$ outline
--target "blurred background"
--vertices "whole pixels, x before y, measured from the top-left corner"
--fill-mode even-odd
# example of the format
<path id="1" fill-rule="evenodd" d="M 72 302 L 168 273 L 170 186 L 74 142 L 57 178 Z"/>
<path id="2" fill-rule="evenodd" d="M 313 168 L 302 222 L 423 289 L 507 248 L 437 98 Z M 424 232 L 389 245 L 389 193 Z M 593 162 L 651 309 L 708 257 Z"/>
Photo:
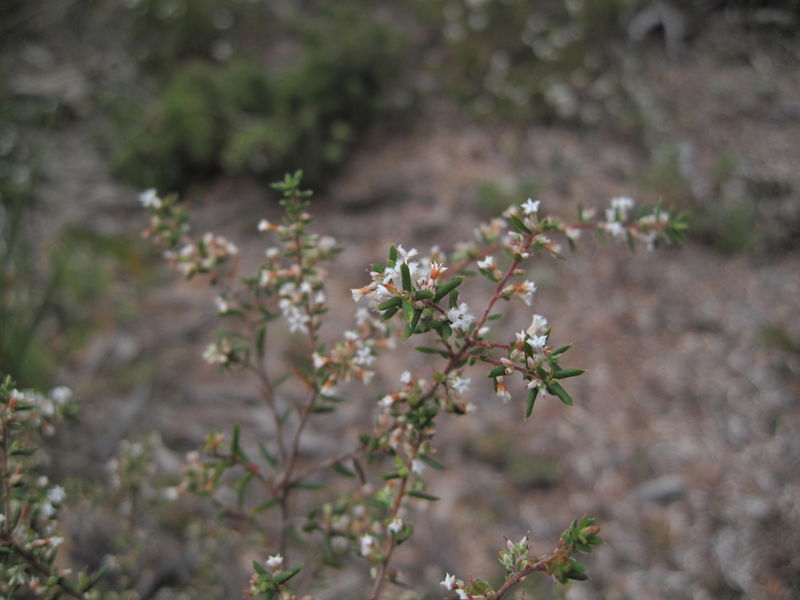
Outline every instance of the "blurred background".
<path id="1" fill-rule="evenodd" d="M 540 287 L 534 310 L 548 317 L 561 341 L 574 343 L 571 361 L 590 370 L 572 386 L 576 407 L 537 405 L 532 421 L 522 423 L 520 406 L 498 404 L 478 373 L 472 380 L 480 417 L 443 422 L 437 459 L 450 468 L 430 481 L 441 501 L 414 516 L 419 532 L 397 558 L 425 598 L 439 598 L 442 572 L 497 578 L 495 553 L 504 540 L 528 534 L 543 554 L 575 515 L 592 514 L 602 523 L 607 544 L 589 562 L 590 582 L 560 589 L 543 578 L 525 584 L 524 598 L 800 598 L 800 188 L 800 3 L 796 0 L 428 0 L 390 1 L 190 0 L 4 0 L 0 6 L 0 368 L 26 386 L 69 385 L 82 401 L 81 418 L 49 441 L 45 471 L 68 484 L 65 565 L 99 565 L 108 553 L 120 556 L 109 587 L 134 587 L 139 598 L 239 598 L 250 560 L 264 553 L 241 538 L 224 539 L 215 529 L 212 508 L 188 498 L 168 503 L 158 491 L 176 482 L 185 453 L 201 446 L 205 433 L 241 420 L 249 436 L 270 435 L 250 381 L 215 373 L 199 357 L 214 333 L 213 296 L 201 283 L 178 281 L 139 235 L 147 221 L 135 198 L 145 187 L 182 194 L 193 206 L 197 231 L 215 230 L 240 243 L 250 264 L 257 264 L 264 247 L 254 223 L 281 214 L 269 182 L 300 167 L 315 190 L 316 230 L 333 235 L 345 248 L 329 282 L 336 319 L 353 319 L 348 289 L 366 284 L 365 266 L 384 257 L 391 242 L 426 249 L 469 238 L 476 224 L 533 195 L 547 213 L 571 218 L 579 204 L 604 210 L 611 197 L 624 195 L 686 211 L 692 232 L 686 246 L 635 253 L 587 240 L 569 262 L 538 262 L 531 272 Z M 365 566 L 357 563 L 318 592 L 317 598 L 361 598 Z M 380 371 L 371 389 L 359 391 L 342 417 L 364 414 L 402 369 Z M 311 427 L 304 458 L 326 455 L 342 432 Z M 125 483 L 137 468 L 147 472 L 150 487 Z M 406 363 L 424 373 L 425 361 L 411 354 Z"/>

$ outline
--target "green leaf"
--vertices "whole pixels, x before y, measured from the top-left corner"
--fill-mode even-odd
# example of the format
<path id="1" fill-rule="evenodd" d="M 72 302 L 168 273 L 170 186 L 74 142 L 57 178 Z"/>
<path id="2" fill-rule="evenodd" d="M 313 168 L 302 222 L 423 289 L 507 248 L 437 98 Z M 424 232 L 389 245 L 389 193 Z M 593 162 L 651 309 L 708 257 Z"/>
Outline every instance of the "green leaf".
<path id="1" fill-rule="evenodd" d="M 561 369 L 554 372 L 554 377 L 558 379 L 563 379 L 578 376 L 585 373 L 585 369 Z"/>
<path id="2" fill-rule="evenodd" d="M 515 230 L 520 233 L 531 234 L 531 231 L 518 216 L 514 215 L 510 215 L 510 220 Z"/>
<path id="3" fill-rule="evenodd" d="M 39 449 L 35 447 L 29 448 L 19 448 L 13 449 L 9 451 L 9 456 L 29 456 L 35 453 Z"/>
<path id="4" fill-rule="evenodd" d="M 489 315 L 487 320 L 491 321 L 496 320 L 502 318 L 503 315 L 500 313 L 497 313 Z"/>
<path id="5" fill-rule="evenodd" d="M 307 482 L 302 480 L 296 482 L 291 485 L 292 489 L 316 490 L 326 487 L 326 484 L 322 482 Z"/>
<path id="6" fill-rule="evenodd" d="M 434 348 L 423 346 L 416 346 L 414 349 L 422 353 L 429 354 L 437 354 L 442 356 L 447 359 L 449 356 L 448 352 L 442 349 Z"/>
<path id="7" fill-rule="evenodd" d="M 525 413 L 525 419 L 527 420 L 531 416 L 534 405 L 539 391 L 538 388 L 534 388 L 529 391 L 527 399 L 527 405 Z"/>
<path id="8" fill-rule="evenodd" d="M 256 343 L 256 351 L 259 357 L 263 357 L 265 352 L 266 325 L 262 325 L 258 330 L 257 334 Z"/>
<path id="9" fill-rule="evenodd" d="M 277 498 L 273 498 L 268 500 L 254 508 L 253 511 L 256 514 L 262 512 L 279 504 L 279 500 Z"/>
<path id="10" fill-rule="evenodd" d="M 394 262 L 396 262 L 398 257 L 398 253 L 397 249 L 395 245 L 392 245 L 390 248 L 389 255 L 389 259 Z"/>
<path id="11" fill-rule="evenodd" d="M 267 451 L 266 447 L 260 442 L 258 442 L 259 451 L 261 455 L 268 464 L 274 468 L 278 467 L 278 461 L 271 453 Z"/>
<path id="12" fill-rule="evenodd" d="M 302 565 L 293 568 L 286 571 L 281 571 L 275 574 L 273 577 L 274 582 L 278 585 L 284 584 L 287 581 L 293 577 L 302 569 Z"/>
<path id="13" fill-rule="evenodd" d="M 547 388 L 550 393 L 557 396 L 565 404 L 571 406 L 573 405 L 573 400 L 563 387 L 557 382 L 553 382 L 548 384 L 547 383 Z"/>
<path id="14" fill-rule="evenodd" d="M 398 307 L 402 304 L 403 300 L 400 296 L 396 296 L 389 299 L 377 305 L 377 310 L 384 311 L 393 308 Z"/>
<path id="15" fill-rule="evenodd" d="M 434 298 L 437 302 L 454 290 L 463 282 L 463 277 L 457 276 L 450 280 L 437 286 Z"/>
<path id="16" fill-rule="evenodd" d="M 560 347 L 552 352 L 551 355 L 553 357 L 557 357 L 563 354 L 568 350 L 571 348 L 571 344 L 569 344 Z"/>
<path id="17" fill-rule="evenodd" d="M 412 491 L 414 490 L 408 492 L 408 496 L 412 497 L 432 501 L 436 501 L 440 499 L 435 496 L 419 491 Z"/>
<path id="18" fill-rule="evenodd" d="M 414 299 L 418 301 L 423 300 L 430 299 L 434 298 L 434 292 L 429 290 L 417 290 L 414 295 Z"/>
<path id="19" fill-rule="evenodd" d="M 395 307 L 389 309 L 384 312 L 380 320 L 382 322 L 387 321 L 399 311 L 399 308 Z"/>
<path id="20" fill-rule="evenodd" d="M 405 322 L 410 324 L 414 316 L 415 310 L 413 303 L 404 299 L 402 302 L 403 314 L 403 319 Z"/>
<path id="21" fill-rule="evenodd" d="M 430 457 L 423 454 L 418 455 L 419 460 L 420 460 L 432 468 L 436 470 L 443 470 L 445 467 Z"/>
<path id="22" fill-rule="evenodd" d="M 253 568 L 259 575 L 267 577 L 271 579 L 271 577 L 267 570 L 256 561 L 254 559 L 252 563 Z"/>
<path id="23" fill-rule="evenodd" d="M 231 450 L 234 456 L 244 461 L 249 461 L 248 457 L 245 454 L 241 448 L 240 443 L 240 426 L 237 422 L 233 426 L 232 439 L 231 446 Z"/>
<path id="24" fill-rule="evenodd" d="M 502 366 L 496 366 L 491 369 L 488 374 L 488 378 L 494 378 L 500 376 L 506 375 L 506 367 Z"/>
<path id="25" fill-rule="evenodd" d="M 401 266 L 401 270 L 402 286 L 405 291 L 412 291 L 413 289 L 409 267 L 407 263 L 403 263 Z"/>
<path id="26" fill-rule="evenodd" d="M 356 473 L 349 469 L 340 463 L 335 463 L 333 466 L 334 471 L 344 476 L 351 478 L 356 478 Z"/>

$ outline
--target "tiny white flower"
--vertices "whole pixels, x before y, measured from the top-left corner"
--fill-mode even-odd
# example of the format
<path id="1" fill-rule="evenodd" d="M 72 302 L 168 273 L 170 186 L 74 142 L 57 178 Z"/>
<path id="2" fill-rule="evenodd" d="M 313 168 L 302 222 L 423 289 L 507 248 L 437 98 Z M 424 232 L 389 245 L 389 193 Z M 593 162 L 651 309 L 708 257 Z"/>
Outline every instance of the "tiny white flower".
<path id="1" fill-rule="evenodd" d="M 547 340 L 547 336 L 543 335 L 539 336 L 532 336 L 528 339 L 527 343 L 531 346 L 532 349 L 536 350 L 540 350 L 544 348 L 546 344 Z"/>
<path id="2" fill-rule="evenodd" d="M 179 492 L 178 488 L 174 486 L 170 486 L 163 490 L 163 496 L 165 500 L 169 501 L 173 501 L 177 500 L 179 496 Z"/>
<path id="3" fill-rule="evenodd" d="M 355 356 L 354 362 L 359 365 L 369 366 L 375 362 L 375 357 L 369 347 L 365 346 L 358 349 Z"/>
<path id="4" fill-rule="evenodd" d="M 494 257 L 490 255 L 481 260 L 477 262 L 477 266 L 481 269 L 487 269 L 491 270 L 494 265 Z"/>
<path id="5" fill-rule="evenodd" d="M 625 227 L 620 223 L 616 221 L 608 222 L 603 224 L 604 229 L 615 238 L 622 240 L 627 237 L 627 231 Z"/>
<path id="6" fill-rule="evenodd" d="M 470 600 L 470 598 L 466 591 L 462 588 L 459 588 L 455 590 L 458 596 L 459 600 Z"/>
<path id="7" fill-rule="evenodd" d="M 271 223 L 266 219 L 261 219 L 258 224 L 258 231 L 261 232 L 267 231 L 271 228 Z"/>
<path id="8" fill-rule="evenodd" d="M 577 228 L 567 226 L 564 231 L 565 235 L 572 240 L 577 240 L 581 236 L 582 230 Z"/>
<path id="9" fill-rule="evenodd" d="M 454 575 L 446 573 L 445 579 L 439 584 L 449 591 L 454 591 L 456 584 L 456 580 Z"/>
<path id="10" fill-rule="evenodd" d="M 382 398 L 379 402 L 380 405 L 387 408 L 392 406 L 394 402 L 394 398 L 392 395 L 388 394 Z"/>
<path id="11" fill-rule="evenodd" d="M 412 472 L 418 474 L 422 474 L 424 470 L 426 465 L 422 461 L 418 459 L 413 459 L 412 461 L 411 468 Z"/>
<path id="12" fill-rule="evenodd" d="M 64 542 L 64 538 L 59 536 L 55 536 L 54 537 L 50 537 L 47 541 L 49 546 L 56 548 L 62 544 Z"/>
<path id="13" fill-rule="evenodd" d="M 282 566 L 284 558 L 280 553 L 275 555 L 270 555 L 265 562 L 266 566 L 274 570 L 279 570 Z"/>
<path id="14" fill-rule="evenodd" d="M 611 204 L 612 210 L 619 214 L 620 220 L 625 221 L 628 216 L 628 212 L 634 207 L 634 201 L 628 197 L 616 197 L 611 200 Z"/>
<path id="15" fill-rule="evenodd" d="M 403 523 L 402 518 L 396 517 L 388 524 L 388 530 L 394 534 L 398 534 L 403 528 Z"/>
<path id="16" fill-rule="evenodd" d="M 451 381 L 451 386 L 457 394 L 462 395 L 466 393 L 469 389 L 471 381 L 471 378 L 463 378 L 459 376 L 454 376 Z"/>
<path id="17" fill-rule="evenodd" d="M 277 247 L 270 247 L 265 250 L 265 257 L 268 258 L 272 258 L 277 257 L 280 251 Z"/>
<path id="18" fill-rule="evenodd" d="M 540 201 L 535 201 L 530 198 L 526 202 L 521 205 L 525 215 L 529 215 L 533 213 L 537 213 L 539 208 Z"/>
<path id="19" fill-rule="evenodd" d="M 50 395 L 53 400 L 58 404 L 63 404 L 71 399 L 72 395 L 72 391 L 68 387 L 64 386 L 59 386 L 50 391 Z"/>
<path id="20" fill-rule="evenodd" d="M 63 487 L 59 486 L 55 486 L 48 491 L 47 496 L 48 500 L 54 504 L 60 504 L 64 500 L 66 495 Z"/>
<path id="21" fill-rule="evenodd" d="M 362 556 L 368 556 L 371 552 L 374 546 L 375 541 L 373 537 L 369 534 L 364 534 L 360 539 L 360 552 Z"/>
<path id="22" fill-rule="evenodd" d="M 151 188 L 142 192 L 139 196 L 139 201 L 144 207 L 149 208 L 154 208 L 158 209 L 163 205 L 157 194 L 156 189 Z"/>
<path id="23" fill-rule="evenodd" d="M 548 324 L 548 320 L 541 315 L 535 314 L 532 319 L 531 324 L 527 330 L 527 333 L 531 336 L 539 335 L 540 334 L 547 330 Z"/>
<path id="24" fill-rule="evenodd" d="M 463 302 L 457 307 L 453 307 L 447 312 L 447 316 L 451 323 L 453 329 L 461 330 L 466 332 L 475 320 L 475 318 L 469 311 L 467 303 Z"/>
<path id="25" fill-rule="evenodd" d="M 401 383 L 405 384 L 409 384 L 411 381 L 411 375 L 410 371 L 406 370 L 401 374 L 400 379 Z"/>
<path id="26" fill-rule="evenodd" d="M 214 300 L 217 310 L 218 314 L 224 314 L 231 310 L 230 304 L 221 296 L 217 296 Z"/>

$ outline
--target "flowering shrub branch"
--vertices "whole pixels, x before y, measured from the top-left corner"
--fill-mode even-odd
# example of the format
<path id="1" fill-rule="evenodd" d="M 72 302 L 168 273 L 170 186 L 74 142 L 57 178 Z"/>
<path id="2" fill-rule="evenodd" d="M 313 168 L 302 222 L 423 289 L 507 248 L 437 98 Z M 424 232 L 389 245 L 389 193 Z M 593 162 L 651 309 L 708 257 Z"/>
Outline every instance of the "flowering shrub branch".
<path id="1" fill-rule="evenodd" d="M 220 292 L 215 301 L 218 315 L 230 326 L 204 351 L 205 360 L 226 370 L 252 372 L 274 426 L 272 438 L 258 443 L 259 460 L 242 444 L 239 425 L 233 425 L 230 438 L 219 431 L 207 437 L 204 459 L 197 452 L 190 455 L 183 488 L 208 497 L 226 513 L 246 518 L 264 535 L 266 549 L 277 552 L 260 565 L 257 561 L 247 594 L 260 598 L 296 599 L 288 584 L 300 571 L 300 565 L 289 567 L 290 537 L 296 519 L 292 499 L 296 490 L 318 486 L 306 478 L 330 469 L 354 479 L 353 489 L 309 511 L 302 531 L 321 538 L 324 565 L 337 565 L 350 554 L 359 555 L 368 561 L 373 579 L 369 600 L 382 598 L 387 581 L 404 585 L 392 562 L 396 547 L 413 535 L 407 512 L 412 500 L 436 501 L 426 488 L 423 470 L 444 468 L 434 458 L 435 424 L 440 414 L 465 415 L 478 409 L 468 398 L 470 370 L 482 364 L 496 395 L 505 403 L 512 399 L 511 382 L 518 379 L 527 392 L 522 411 L 527 420 L 538 399 L 553 397 L 568 405 L 574 404 L 564 381 L 585 371 L 560 364 L 571 346 L 550 344 L 552 331 L 545 316 L 533 314 L 529 325 L 509 339 L 493 335 L 493 322 L 502 317 L 496 310 L 501 301 L 519 300 L 530 307 L 538 286 L 526 278 L 525 262 L 540 255 L 562 258 L 559 237 L 572 248 L 585 230 L 633 245 L 641 241 L 651 248 L 660 240 L 680 241 L 686 229 L 683 220 L 659 209 L 634 213 L 632 199 L 616 198 L 600 220 L 589 210 L 580 210 L 576 223 L 539 215 L 539 202 L 531 199 L 476 229 L 476 242 L 459 245 L 449 257 L 436 247 L 425 257 L 416 250 L 392 245 L 386 263 L 373 265 L 367 285 L 352 290 L 353 299 L 369 306 L 357 308 L 355 325 L 335 341 L 321 340 L 320 329 L 327 307 L 324 263 L 339 253 L 334 239 L 309 232 L 308 202 L 311 192 L 301 189 L 300 171 L 273 186 L 283 194 L 284 220 L 279 224 L 261 220 L 257 230 L 275 235 L 279 245 L 267 248 L 264 261 L 254 275 L 237 279 L 239 251 L 233 243 L 209 232 L 197 239 L 190 236 L 186 209 L 172 196 L 163 199 L 150 190 L 140 197 L 152 217 L 146 235 L 162 243 L 167 260 L 187 278 L 205 273 Z M 370 383 L 379 354 L 416 335 L 425 338 L 415 350 L 440 359 L 429 380 L 404 372 L 396 389 L 380 396 L 373 430 L 360 436 L 357 447 L 298 471 L 299 441 L 312 418 L 334 411 L 343 400 L 336 393 L 347 382 Z M 574 521 L 552 553 L 543 557 L 530 556 L 526 538 L 499 553 L 507 578 L 497 590 L 484 580 L 461 581 L 448 574 L 441 584 L 460 599 L 497 600 L 535 571 L 546 573 L 559 582 L 586 579 L 585 567 L 572 556 L 577 552 L 589 552 L 600 542 L 598 526 L 588 517 Z M 304 357 L 277 379 L 267 361 L 269 343 L 280 321 L 292 335 L 305 339 Z M 478 275 L 490 281 L 493 293 L 477 313 L 462 295 L 462 283 Z M 288 376 L 301 382 L 306 399 L 286 399 L 277 390 Z M 261 503 L 247 507 L 247 490 L 254 482 L 261 491 Z M 260 517 L 273 506 L 280 510 L 278 523 Z M 235 506 L 219 492 L 230 485 L 236 492 Z M 382 465 L 380 477 L 375 479 L 365 465 Z"/>
<path id="2" fill-rule="evenodd" d="M 71 391 L 64 387 L 55 388 L 46 396 L 34 391 L 23 391 L 16 389 L 10 377 L 5 377 L 0 383 L 0 479 L 2 483 L 0 522 L 0 594 L 4 597 L 13 597 L 27 590 L 36 594 L 49 597 L 65 596 L 80 599 L 99 598 L 92 589 L 103 575 L 102 570 L 91 576 L 82 572 L 74 579 L 68 570 L 59 569 L 54 563 L 57 550 L 64 540 L 58 534 L 58 513 L 65 499 L 65 491 L 60 485 L 51 485 L 47 477 L 35 475 L 36 439 L 42 435 L 51 435 L 58 420 L 74 416 L 76 406 L 71 400 Z"/>

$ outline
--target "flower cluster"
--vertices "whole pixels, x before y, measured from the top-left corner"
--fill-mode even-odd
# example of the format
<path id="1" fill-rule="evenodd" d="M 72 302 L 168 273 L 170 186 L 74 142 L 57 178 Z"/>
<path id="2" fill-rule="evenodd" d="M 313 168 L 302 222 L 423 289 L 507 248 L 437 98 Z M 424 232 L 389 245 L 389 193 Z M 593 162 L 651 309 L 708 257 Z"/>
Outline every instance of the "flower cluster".
<path id="1" fill-rule="evenodd" d="M 36 448 L 34 444 L 38 436 L 52 434 L 56 421 L 76 415 L 76 406 L 72 401 L 72 392 L 66 387 L 55 387 L 47 396 L 35 391 L 16 389 L 11 378 L 7 377 L 0 382 L 0 482 L 0 551 L 4 557 L 0 564 L 0 597 L 16 597 L 31 593 L 47 597 L 66 596 L 77 598 L 98 598 L 90 590 L 97 581 L 82 571 L 75 579 L 69 569 L 63 569 L 55 565 L 55 556 L 64 539 L 59 533 L 59 511 L 68 497 L 63 487 L 36 473 Z"/>

